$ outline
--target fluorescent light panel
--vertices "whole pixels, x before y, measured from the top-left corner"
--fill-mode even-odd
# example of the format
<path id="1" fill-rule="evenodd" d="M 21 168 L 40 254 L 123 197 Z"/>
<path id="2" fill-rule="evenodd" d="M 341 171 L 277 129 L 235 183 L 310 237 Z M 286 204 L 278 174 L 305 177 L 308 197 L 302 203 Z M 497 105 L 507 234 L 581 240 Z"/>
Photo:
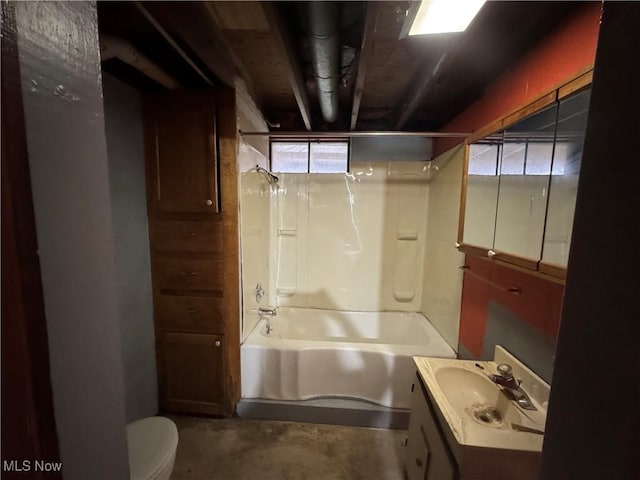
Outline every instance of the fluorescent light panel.
<path id="1" fill-rule="evenodd" d="M 417 35 L 461 32 L 465 30 L 484 4 L 486 0 L 423 0 L 419 8 L 408 35 Z"/>

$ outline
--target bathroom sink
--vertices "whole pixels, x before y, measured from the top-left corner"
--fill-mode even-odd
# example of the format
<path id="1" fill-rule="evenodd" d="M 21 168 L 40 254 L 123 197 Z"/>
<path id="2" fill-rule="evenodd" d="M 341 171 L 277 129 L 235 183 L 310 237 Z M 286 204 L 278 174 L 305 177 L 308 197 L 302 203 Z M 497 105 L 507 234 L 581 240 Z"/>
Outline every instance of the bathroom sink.
<path id="1" fill-rule="evenodd" d="M 549 386 L 527 369 L 507 352 L 500 348 L 498 354 L 501 361 L 475 361 L 420 357 L 414 357 L 419 374 L 438 413 L 448 427 L 450 434 L 459 445 L 488 448 L 541 452 L 542 446 Z M 514 366 L 514 375 L 523 380 L 522 387 L 527 389 L 536 410 L 524 410 L 512 399 L 505 394 L 502 388 L 492 381 L 488 375 L 496 372 L 497 363 L 508 363 Z"/>
<path id="2" fill-rule="evenodd" d="M 485 427 L 511 430 L 512 423 L 521 424 L 522 418 L 513 402 L 484 374 L 471 371 L 465 368 L 453 367 L 439 368 L 435 373 L 436 382 L 450 405 L 459 417 L 467 417 Z"/>

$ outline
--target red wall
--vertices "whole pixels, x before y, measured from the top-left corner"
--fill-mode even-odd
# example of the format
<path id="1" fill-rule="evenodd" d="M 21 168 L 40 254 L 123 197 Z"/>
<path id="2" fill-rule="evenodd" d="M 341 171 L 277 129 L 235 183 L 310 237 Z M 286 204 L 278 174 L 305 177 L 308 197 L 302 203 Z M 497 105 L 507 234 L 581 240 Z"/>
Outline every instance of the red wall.
<path id="1" fill-rule="evenodd" d="M 466 262 L 468 268 L 465 272 L 463 285 L 459 340 L 461 345 L 476 358 L 480 358 L 483 352 L 484 339 L 487 327 L 489 306 L 489 302 L 495 302 L 506 308 L 521 319 L 549 338 L 556 338 L 559 326 L 564 289 L 562 285 L 482 259 L 467 255 Z M 515 288 L 515 292 L 508 291 Z"/>
<path id="2" fill-rule="evenodd" d="M 546 37 L 517 63 L 489 86 L 482 97 L 445 126 L 441 131 L 458 132 L 472 132 L 508 113 L 531 102 L 541 95 L 547 93 L 586 69 L 593 67 L 601 14 L 601 2 L 591 2 L 568 18 L 566 22 Z M 439 139 L 435 144 L 435 155 L 442 153 L 461 141 L 460 139 Z"/>

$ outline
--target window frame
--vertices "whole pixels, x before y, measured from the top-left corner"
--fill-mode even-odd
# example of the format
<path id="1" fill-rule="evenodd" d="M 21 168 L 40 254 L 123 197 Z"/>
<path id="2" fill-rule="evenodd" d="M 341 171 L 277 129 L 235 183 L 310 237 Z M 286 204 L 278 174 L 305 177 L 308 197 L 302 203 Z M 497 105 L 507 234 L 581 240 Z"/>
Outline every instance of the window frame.
<path id="1" fill-rule="evenodd" d="M 273 143 L 300 144 L 307 144 L 307 157 L 306 172 L 276 172 L 278 173 L 289 173 L 296 174 L 303 173 L 310 174 L 323 173 L 321 172 L 310 172 L 311 158 L 311 144 L 316 143 L 345 143 L 347 146 L 346 170 L 339 172 L 330 172 L 335 174 L 350 173 L 351 169 L 351 139 L 349 138 L 300 138 L 289 139 L 285 138 L 274 137 L 270 138 L 269 147 L 269 169 L 275 172 L 273 168 Z"/>

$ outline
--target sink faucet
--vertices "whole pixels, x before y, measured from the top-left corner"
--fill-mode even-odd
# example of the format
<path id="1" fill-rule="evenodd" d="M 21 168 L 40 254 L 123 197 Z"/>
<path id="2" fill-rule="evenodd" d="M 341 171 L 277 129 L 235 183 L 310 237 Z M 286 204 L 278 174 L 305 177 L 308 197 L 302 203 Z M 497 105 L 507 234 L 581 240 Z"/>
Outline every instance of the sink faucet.
<path id="1" fill-rule="evenodd" d="M 497 367 L 498 374 L 493 374 L 489 375 L 489 378 L 498 385 L 502 386 L 506 393 L 507 391 L 520 407 L 526 410 L 538 410 L 532 403 L 529 397 L 520 386 L 520 381 L 516 380 L 513 375 L 512 368 L 509 364 L 499 364 Z"/>

